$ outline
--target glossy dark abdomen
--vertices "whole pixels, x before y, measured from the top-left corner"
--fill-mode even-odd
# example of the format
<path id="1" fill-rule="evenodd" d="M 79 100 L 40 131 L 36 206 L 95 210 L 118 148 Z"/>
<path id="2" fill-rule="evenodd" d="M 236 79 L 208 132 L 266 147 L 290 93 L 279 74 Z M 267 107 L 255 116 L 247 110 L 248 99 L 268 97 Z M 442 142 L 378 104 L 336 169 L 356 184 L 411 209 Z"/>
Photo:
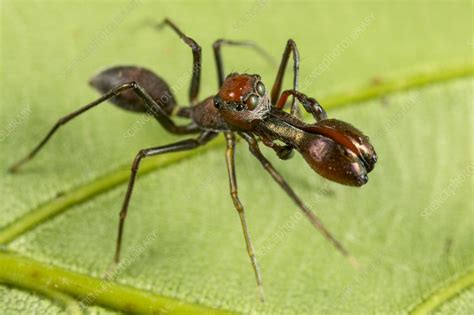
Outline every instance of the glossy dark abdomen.
<path id="1" fill-rule="evenodd" d="M 176 103 L 175 99 L 168 85 L 165 81 L 148 69 L 134 66 L 117 66 L 105 70 L 99 73 L 91 79 L 89 83 L 101 93 L 105 93 L 116 87 L 129 82 L 134 81 L 138 82 L 153 99 L 170 115 Z M 111 98 L 110 101 L 121 108 L 129 111 L 138 112 L 145 112 L 147 111 L 143 103 L 137 95 L 131 90 Z"/>

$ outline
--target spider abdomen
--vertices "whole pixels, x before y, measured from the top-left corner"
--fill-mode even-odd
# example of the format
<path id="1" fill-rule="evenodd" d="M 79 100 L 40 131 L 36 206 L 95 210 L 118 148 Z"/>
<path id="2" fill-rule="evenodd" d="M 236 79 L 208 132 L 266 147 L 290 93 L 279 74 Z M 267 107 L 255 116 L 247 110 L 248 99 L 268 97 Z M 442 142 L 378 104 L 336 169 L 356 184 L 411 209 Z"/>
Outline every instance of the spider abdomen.
<path id="1" fill-rule="evenodd" d="M 167 83 L 161 78 L 151 71 L 145 68 L 134 66 L 117 66 L 107 69 L 99 73 L 89 81 L 90 85 L 103 94 L 114 88 L 123 84 L 134 81 L 140 84 L 161 107 L 170 115 L 176 104 L 175 99 Z M 123 109 L 135 112 L 146 112 L 147 110 L 142 101 L 132 90 L 120 94 L 110 99 L 111 102 Z"/>

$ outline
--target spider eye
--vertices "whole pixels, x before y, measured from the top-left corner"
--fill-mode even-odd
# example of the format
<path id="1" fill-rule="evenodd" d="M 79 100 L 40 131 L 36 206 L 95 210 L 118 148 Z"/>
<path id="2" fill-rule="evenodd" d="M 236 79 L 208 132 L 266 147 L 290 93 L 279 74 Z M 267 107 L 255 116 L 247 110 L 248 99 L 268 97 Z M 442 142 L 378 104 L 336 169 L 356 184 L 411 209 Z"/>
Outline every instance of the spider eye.
<path id="1" fill-rule="evenodd" d="M 240 104 L 237 104 L 235 108 L 237 111 L 241 111 L 245 109 L 245 106 L 244 105 L 239 103 Z"/>
<path id="2" fill-rule="evenodd" d="M 258 82 L 256 86 L 257 93 L 261 96 L 264 96 L 266 91 L 266 89 L 263 83 L 262 82 Z"/>
<path id="3" fill-rule="evenodd" d="M 218 109 L 220 108 L 220 105 L 219 101 L 215 96 L 214 101 L 214 107 Z"/>
<path id="4" fill-rule="evenodd" d="M 253 110 L 258 104 L 259 100 L 259 97 L 257 95 L 253 94 L 249 96 L 246 102 L 249 109 Z"/>

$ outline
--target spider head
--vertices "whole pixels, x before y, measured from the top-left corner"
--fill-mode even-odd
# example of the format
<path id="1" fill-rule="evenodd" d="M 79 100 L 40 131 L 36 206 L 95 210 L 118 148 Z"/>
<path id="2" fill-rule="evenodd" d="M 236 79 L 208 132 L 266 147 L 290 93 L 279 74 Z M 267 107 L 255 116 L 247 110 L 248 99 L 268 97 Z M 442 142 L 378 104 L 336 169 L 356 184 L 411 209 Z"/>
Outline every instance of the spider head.
<path id="1" fill-rule="evenodd" d="M 256 122 L 262 119 L 271 108 L 271 104 L 265 87 L 259 75 L 255 75 L 232 73 L 226 77 L 226 78 L 218 93 L 214 98 L 214 105 L 227 123 L 234 128 L 241 130 L 251 130 Z"/>

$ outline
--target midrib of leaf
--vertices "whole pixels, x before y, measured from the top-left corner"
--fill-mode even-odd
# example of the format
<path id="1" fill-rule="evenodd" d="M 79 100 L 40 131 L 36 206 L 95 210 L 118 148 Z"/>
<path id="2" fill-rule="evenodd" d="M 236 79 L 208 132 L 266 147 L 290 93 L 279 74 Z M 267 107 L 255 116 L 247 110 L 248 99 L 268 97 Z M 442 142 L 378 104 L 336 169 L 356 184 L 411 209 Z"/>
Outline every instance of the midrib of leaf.
<path id="1" fill-rule="evenodd" d="M 380 84 L 376 84 L 362 89 L 356 89 L 342 93 L 335 94 L 324 99 L 322 103 L 325 108 L 329 108 L 359 102 L 386 95 L 390 93 L 403 91 L 419 87 L 437 82 L 441 82 L 472 75 L 474 74 L 474 64 L 471 63 L 455 67 L 440 69 L 430 72 L 422 72 L 409 76 L 409 77 L 386 81 Z"/>
<path id="2" fill-rule="evenodd" d="M 231 312 L 209 308 L 197 304 L 185 303 L 179 300 L 154 294 L 150 292 L 119 284 L 112 281 L 108 281 L 69 271 L 56 266 L 50 266 L 12 253 L 0 252 L 0 278 L 1 282 L 31 290 L 38 291 L 46 296 L 57 298 L 56 292 L 61 292 L 75 297 L 79 300 L 84 301 L 84 307 L 88 306 L 87 301 L 121 311 L 129 313 L 150 314 L 232 314 Z M 80 304 L 76 303 L 75 309 L 79 309 Z"/>
<path id="3" fill-rule="evenodd" d="M 70 191 L 59 197 L 44 204 L 3 229 L 0 233 L 0 244 L 6 244 L 41 223 L 61 213 L 69 208 L 116 187 L 126 182 L 129 177 L 129 166 L 127 165 L 109 173 Z M 333 108 L 384 96 L 388 94 L 415 88 L 426 85 L 474 75 L 474 64 L 470 63 L 454 67 L 442 68 L 429 72 L 421 72 L 406 77 L 385 81 L 380 84 L 368 86 L 335 94 L 322 99 L 321 103 L 327 108 Z M 38 271 L 43 271 L 54 276 L 55 270 L 69 281 L 81 278 L 86 294 L 96 287 L 98 279 L 88 276 L 45 265 L 28 258 L 0 252 L 0 265 L 6 267 L 11 263 L 19 266 L 17 272 L 21 273 L 22 266 L 26 268 L 26 262 L 30 262 L 38 267 Z M 474 285 L 474 272 L 463 277 L 434 293 L 421 303 L 413 308 L 414 312 L 420 309 L 417 314 L 423 314 L 424 306 L 438 307 L 451 298 L 458 292 Z M 161 156 L 144 161 L 139 173 L 142 175 L 178 162 L 196 155 L 201 152 L 222 147 L 223 142 L 221 138 L 200 149 L 189 152 L 176 153 L 171 155 Z M 168 300 L 176 304 L 175 300 L 157 295 L 150 296 L 149 292 L 113 284 L 109 289 L 106 295 L 122 294 L 124 289 L 134 290 L 138 301 L 132 305 L 145 309 L 149 302 L 145 299 L 153 297 L 163 302 L 161 310 L 169 308 Z M 12 285 L 34 289 L 28 282 L 28 278 L 10 277 L 2 272 L 7 268 L 2 268 L 0 274 L 0 280 L 8 281 Z M 121 310 L 128 310 L 119 305 L 114 302 L 114 298 L 108 299 L 104 298 L 96 301 L 106 306 Z M 197 314 L 201 306 L 180 301 L 179 305 L 193 308 L 195 305 Z M 78 295 L 67 288 L 57 287 L 53 288 L 68 294 Z M 466 276 L 469 281 L 463 280 Z M 203 310 L 203 314 L 209 310 Z"/>
<path id="4" fill-rule="evenodd" d="M 474 270 L 469 272 L 440 288 L 436 291 L 431 294 L 425 299 L 421 302 L 413 307 L 410 314 L 415 315 L 429 314 L 440 307 L 444 303 L 458 295 L 463 291 L 474 285 Z"/>

